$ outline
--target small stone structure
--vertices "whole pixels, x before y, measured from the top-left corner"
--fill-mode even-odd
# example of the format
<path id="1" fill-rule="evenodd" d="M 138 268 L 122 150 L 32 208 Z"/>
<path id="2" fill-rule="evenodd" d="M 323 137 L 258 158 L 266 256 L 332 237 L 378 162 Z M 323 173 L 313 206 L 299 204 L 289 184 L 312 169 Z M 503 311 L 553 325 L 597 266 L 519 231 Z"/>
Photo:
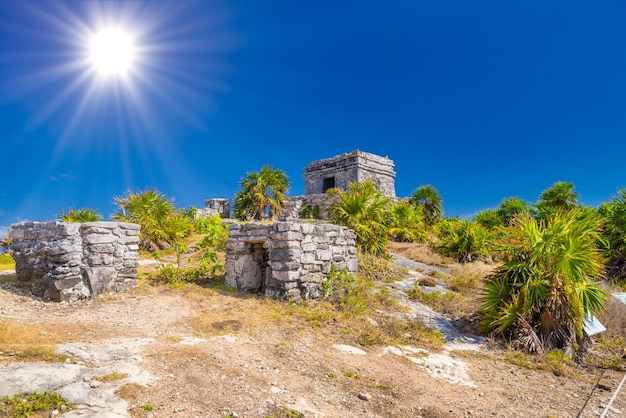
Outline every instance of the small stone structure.
<path id="1" fill-rule="evenodd" d="M 16 272 L 18 283 L 29 288 L 34 295 L 47 299 L 70 302 L 114 291 L 119 292 L 137 286 L 138 247 L 140 226 L 135 224 L 115 222 L 64 223 L 54 222 L 24 222 L 12 226 L 11 233 L 13 240 L 10 248 L 16 263 Z"/>
<path id="2" fill-rule="evenodd" d="M 361 183 L 367 180 L 372 180 L 377 189 L 388 197 L 395 198 L 395 182 L 394 162 L 388 158 L 365 152 L 354 150 L 354 151 L 330 158 L 315 161 L 306 166 L 304 170 L 305 188 L 305 195 L 324 194 L 328 189 L 335 188 L 347 190 L 351 182 Z"/>
<path id="3" fill-rule="evenodd" d="M 198 209 L 197 216 L 202 217 L 207 217 L 213 215 L 219 215 L 223 218 L 230 218 L 231 206 L 231 200 L 227 198 L 212 198 L 205 200 L 205 208 Z"/>
<path id="4" fill-rule="evenodd" d="M 281 219 L 289 220 L 292 219 L 311 219 L 326 220 L 330 219 L 329 209 L 333 202 L 339 201 L 339 197 L 323 193 L 325 194 L 319 194 L 303 196 L 296 196 L 287 201 L 284 201 L 284 206 L 281 212 Z"/>
<path id="5" fill-rule="evenodd" d="M 269 224 L 254 223 L 234 224 L 229 227 L 229 237 L 226 245 L 225 286 L 244 292 L 258 293 L 278 299 L 287 299 L 293 301 L 301 299 L 315 299 L 323 296 L 322 285 L 333 265 L 338 270 L 345 270 L 352 273 L 356 272 L 358 265 L 356 254 L 356 235 L 346 227 L 324 223 L 312 223 L 300 221 L 292 221 Z"/>

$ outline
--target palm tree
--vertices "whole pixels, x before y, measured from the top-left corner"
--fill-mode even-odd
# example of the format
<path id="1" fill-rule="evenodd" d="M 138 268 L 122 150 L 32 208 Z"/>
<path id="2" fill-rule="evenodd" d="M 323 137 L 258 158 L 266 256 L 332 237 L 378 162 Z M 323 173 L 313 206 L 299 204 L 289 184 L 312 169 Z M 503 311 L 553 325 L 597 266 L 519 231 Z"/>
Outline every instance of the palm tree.
<path id="1" fill-rule="evenodd" d="M 573 182 L 564 182 L 560 181 L 553 184 L 553 186 L 545 190 L 541 193 L 540 198 L 536 206 L 537 211 L 540 218 L 546 218 L 558 211 L 568 211 L 578 206 L 578 200 L 579 194 L 574 190 L 575 186 Z"/>
<path id="2" fill-rule="evenodd" d="M 405 201 L 400 201 L 392 203 L 388 213 L 388 221 L 389 235 L 391 239 L 397 242 L 422 242 L 426 241 L 426 233 L 423 219 L 423 215 L 419 209 L 413 205 Z"/>
<path id="3" fill-rule="evenodd" d="M 598 212 L 603 221 L 603 230 L 601 243 L 606 252 L 609 259 L 606 266 L 607 277 L 613 280 L 623 280 L 626 276 L 626 189 L 619 189 L 617 196 L 613 197 L 611 201 L 603 203 L 598 207 Z"/>
<path id="4" fill-rule="evenodd" d="M 155 189 L 146 189 L 139 192 L 128 191 L 122 196 L 115 197 L 114 201 L 119 207 L 119 211 L 113 214 L 113 219 L 118 221 L 136 223 L 141 226 L 140 235 L 142 248 L 149 249 L 162 249 L 166 243 L 176 248 L 180 243 L 180 239 L 189 235 L 193 229 L 193 225 L 187 216 L 183 213 L 176 213 L 173 200 Z"/>
<path id="5" fill-rule="evenodd" d="M 421 186 L 415 190 L 409 200 L 412 204 L 421 206 L 423 208 L 424 218 L 427 224 L 432 226 L 441 215 L 442 213 L 442 199 L 437 189 L 431 185 L 427 184 Z"/>
<path id="6" fill-rule="evenodd" d="M 596 245 L 599 235 L 600 221 L 592 212 L 580 213 L 573 210 L 568 212 L 558 211 L 545 220 L 539 220 L 527 215 L 519 218 L 516 225 L 520 230 L 522 239 L 519 246 L 510 249 L 510 258 L 488 278 L 481 301 L 484 318 L 480 326 L 481 331 L 508 334 L 515 339 L 520 346 L 530 352 L 537 352 L 557 348 L 571 355 L 584 339 L 583 328 L 583 318 L 603 310 L 607 296 L 596 283 L 601 274 L 601 254 Z"/>
<path id="7" fill-rule="evenodd" d="M 81 208 L 77 210 L 76 208 L 70 208 L 66 213 L 63 209 L 57 218 L 62 222 L 75 222 L 79 223 L 90 222 L 95 222 L 103 220 L 102 216 L 97 213 L 94 209 L 85 208 Z"/>
<path id="8" fill-rule="evenodd" d="M 357 236 L 357 245 L 366 252 L 379 255 L 385 254 L 388 237 L 388 230 L 385 217 L 386 210 L 391 200 L 377 190 L 372 180 L 367 180 L 361 183 L 351 182 L 347 191 L 336 189 L 331 190 L 330 194 L 338 194 L 340 200 L 332 204 L 329 210 L 332 220 L 336 223 L 346 226 L 354 231 Z"/>
<path id="9" fill-rule="evenodd" d="M 273 219 L 279 216 L 284 205 L 284 201 L 289 199 L 286 195 L 290 185 L 290 179 L 284 171 L 266 165 L 258 172 L 251 172 L 246 175 L 248 176 L 240 181 L 240 190 L 235 194 L 234 213 L 234 217 L 243 220 L 259 220 L 268 218 Z"/>

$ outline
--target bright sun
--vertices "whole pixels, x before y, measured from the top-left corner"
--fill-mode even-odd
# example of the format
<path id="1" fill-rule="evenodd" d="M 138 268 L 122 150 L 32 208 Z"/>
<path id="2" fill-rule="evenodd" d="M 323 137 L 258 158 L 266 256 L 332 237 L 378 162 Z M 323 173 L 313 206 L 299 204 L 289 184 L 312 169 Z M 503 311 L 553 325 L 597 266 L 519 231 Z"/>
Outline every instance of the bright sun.
<path id="1" fill-rule="evenodd" d="M 127 33 L 119 29 L 105 29 L 93 36 L 90 43 L 90 61 L 94 68 L 102 75 L 125 75 L 131 68 L 135 55 L 135 49 L 132 37 Z"/>

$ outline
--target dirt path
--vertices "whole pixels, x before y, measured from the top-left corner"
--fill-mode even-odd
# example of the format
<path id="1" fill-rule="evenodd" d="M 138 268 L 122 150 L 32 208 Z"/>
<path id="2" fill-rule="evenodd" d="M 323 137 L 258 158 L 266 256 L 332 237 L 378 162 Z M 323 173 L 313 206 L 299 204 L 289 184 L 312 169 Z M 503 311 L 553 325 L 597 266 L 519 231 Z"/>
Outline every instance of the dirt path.
<path id="1" fill-rule="evenodd" d="M 143 285 L 128 294 L 71 304 L 43 302 L 22 294 L 9 282 L 0 286 L 0 317 L 27 327 L 37 327 L 63 341 L 60 350 L 71 350 L 83 373 L 73 391 L 81 390 L 96 404 L 96 390 L 117 388 L 133 381 L 122 380 L 94 387 L 92 376 L 117 370 L 128 375 L 131 365 L 143 379 L 125 387 L 122 393 L 126 416 L 148 417 L 294 417 L 296 410 L 307 417 L 575 417 L 584 405 L 598 378 L 597 373 L 579 369 L 575 376 L 558 376 L 550 372 L 524 368 L 505 362 L 505 354 L 487 342 L 479 346 L 451 345 L 438 352 L 417 347 L 356 347 L 334 334 L 284 318 L 276 325 L 261 318 L 253 322 L 250 317 L 261 308 L 259 298 L 248 298 L 217 291 L 203 293 Z M 580 417 L 599 416 L 622 377 L 621 373 L 606 370 L 602 379 L 604 389 L 596 389 Z M 98 349 L 108 352 L 138 338 L 142 341 L 131 356 L 97 357 Z M 19 364 L 11 353 L 0 353 L 0 387 L 8 385 L 7 371 Z M 617 397 L 610 417 L 616 417 L 626 410 L 626 394 Z M 208 322 L 212 333 L 198 336 L 197 329 L 198 317 Z M 82 410 L 71 412 L 72 416 L 105 416 L 102 411 L 95 414 L 84 404 Z M 125 416 L 120 406 L 108 416 Z"/>

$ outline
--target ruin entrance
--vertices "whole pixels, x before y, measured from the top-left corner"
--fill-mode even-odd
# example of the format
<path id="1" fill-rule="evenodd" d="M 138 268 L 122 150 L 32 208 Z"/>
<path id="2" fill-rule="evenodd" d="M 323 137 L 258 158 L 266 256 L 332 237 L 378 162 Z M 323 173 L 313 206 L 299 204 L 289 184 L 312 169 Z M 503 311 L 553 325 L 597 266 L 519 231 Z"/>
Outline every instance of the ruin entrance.
<path id="1" fill-rule="evenodd" d="M 265 240 L 246 241 L 246 245 L 248 248 L 248 267 L 244 281 L 245 285 L 245 289 L 247 292 L 264 294 L 267 282 L 268 274 L 268 262 L 269 258 L 267 249 L 264 246 Z"/>
<path id="2" fill-rule="evenodd" d="M 335 178 L 334 176 L 332 177 L 328 177 L 323 179 L 323 192 L 325 192 L 330 189 L 335 188 Z"/>

